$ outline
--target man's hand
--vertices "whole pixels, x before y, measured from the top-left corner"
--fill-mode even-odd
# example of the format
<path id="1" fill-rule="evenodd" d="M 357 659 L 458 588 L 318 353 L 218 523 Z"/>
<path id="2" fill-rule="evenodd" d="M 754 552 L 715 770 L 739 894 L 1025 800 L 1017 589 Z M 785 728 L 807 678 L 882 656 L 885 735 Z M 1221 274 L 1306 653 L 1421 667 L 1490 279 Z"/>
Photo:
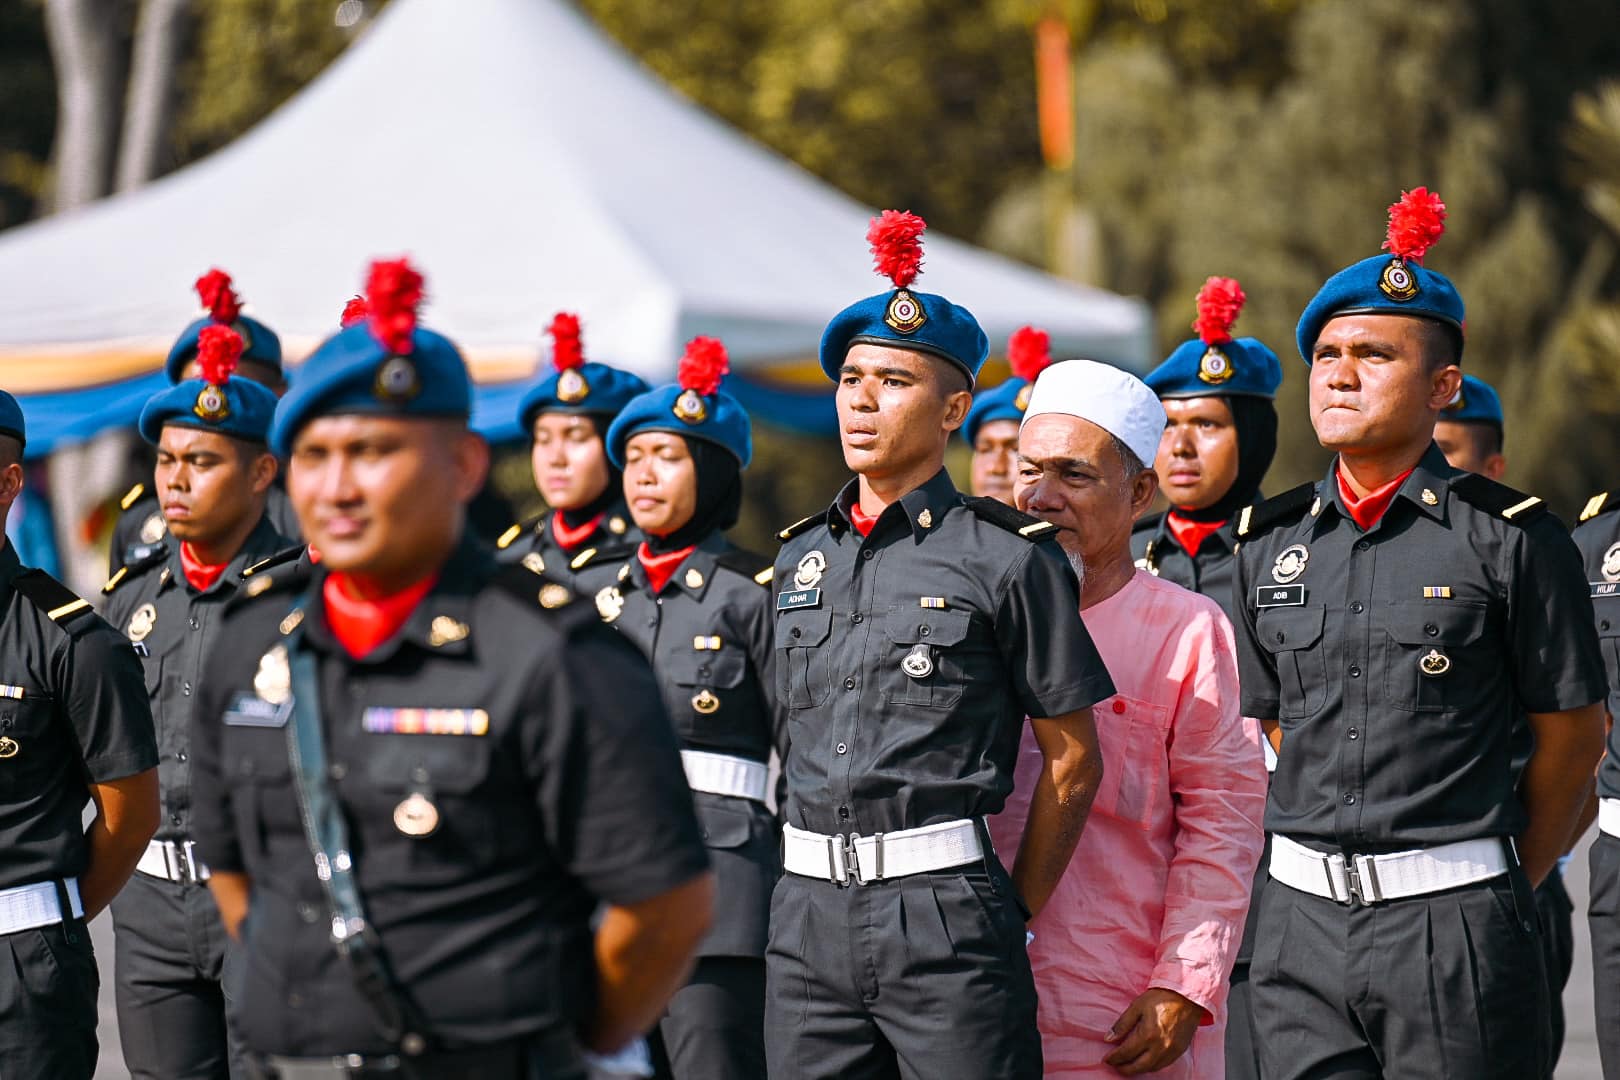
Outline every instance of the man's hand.
<path id="1" fill-rule="evenodd" d="M 1107 1037 L 1107 1041 L 1120 1043 L 1119 1047 L 1104 1059 L 1105 1063 L 1114 1067 L 1123 1075 L 1134 1076 L 1158 1071 L 1173 1063 L 1184 1054 L 1207 1014 L 1203 1008 L 1176 992 L 1161 988 L 1150 988 L 1133 1002 L 1116 1021 Z"/>

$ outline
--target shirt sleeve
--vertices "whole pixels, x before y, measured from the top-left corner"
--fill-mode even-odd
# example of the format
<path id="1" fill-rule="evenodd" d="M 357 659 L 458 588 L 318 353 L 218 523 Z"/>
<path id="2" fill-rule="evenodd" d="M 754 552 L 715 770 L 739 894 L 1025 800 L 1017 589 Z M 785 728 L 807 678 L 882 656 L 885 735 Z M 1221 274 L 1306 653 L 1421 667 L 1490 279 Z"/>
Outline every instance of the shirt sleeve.
<path id="1" fill-rule="evenodd" d="M 1241 709 L 1244 715 L 1259 720 L 1276 720 L 1280 710 L 1280 687 L 1274 656 L 1260 645 L 1256 623 L 1257 612 L 1250 598 L 1253 594 L 1248 582 L 1247 572 L 1249 560 L 1243 551 L 1234 557 L 1232 610 L 1236 613 L 1237 621 L 1232 628 L 1235 639 L 1237 665 L 1241 686 Z"/>
<path id="2" fill-rule="evenodd" d="M 155 731 L 140 661 L 124 636 L 97 618 L 98 625 L 69 639 L 61 655 L 58 692 L 81 753 L 85 775 L 91 783 L 104 783 L 129 777 L 156 767 L 158 760 Z"/>
<path id="3" fill-rule="evenodd" d="M 1150 986 L 1173 990 L 1206 1009 L 1213 1020 L 1223 1010 L 1251 896 L 1253 875 L 1263 846 L 1262 817 L 1266 799 L 1266 782 L 1257 721 L 1238 715 L 1238 677 L 1231 623 L 1212 608 L 1188 623 L 1183 653 L 1195 658 L 1184 678 L 1173 718 L 1169 753 L 1169 772 L 1175 818 L 1174 849 L 1167 872 L 1164 918 Z"/>
<path id="4" fill-rule="evenodd" d="M 1578 548 L 1553 518 L 1547 515 L 1525 526 L 1522 543 L 1515 546 L 1515 565 L 1512 572 L 1510 640 L 1517 688 L 1523 709 L 1531 713 L 1554 713 L 1583 707 L 1606 699 L 1607 685 L 1600 644 L 1595 628 L 1589 588 Z"/>
<path id="5" fill-rule="evenodd" d="M 1032 718 L 1050 718 L 1085 709 L 1115 694 L 1114 684 L 1081 619 L 1078 581 L 1072 568 L 1053 542 L 1033 543 L 1028 556 L 1015 565 L 1006 584 L 996 616 L 996 638 L 1003 651 L 1017 699 L 1026 715 Z"/>
<path id="6" fill-rule="evenodd" d="M 527 738 L 530 768 L 547 837 L 560 862 L 598 899 L 618 905 L 640 902 L 679 886 L 708 868 L 708 861 L 679 754 L 675 734 L 651 670 L 637 649 L 609 628 L 593 621 L 572 632 L 536 683 Z"/>

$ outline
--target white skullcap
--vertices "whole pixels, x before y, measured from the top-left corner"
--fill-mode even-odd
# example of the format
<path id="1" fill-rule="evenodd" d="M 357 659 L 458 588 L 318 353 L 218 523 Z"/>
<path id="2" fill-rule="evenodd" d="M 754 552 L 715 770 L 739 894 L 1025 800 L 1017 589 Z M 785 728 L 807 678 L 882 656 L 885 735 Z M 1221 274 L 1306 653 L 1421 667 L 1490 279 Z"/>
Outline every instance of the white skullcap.
<path id="1" fill-rule="evenodd" d="M 1042 414 L 1069 415 L 1092 422 L 1116 437 L 1134 452 L 1143 464 L 1150 467 L 1155 459 L 1167 421 L 1167 415 L 1157 395 L 1140 379 L 1114 366 L 1089 360 L 1075 359 L 1053 364 L 1040 373 L 1033 386 L 1022 423 Z"/>

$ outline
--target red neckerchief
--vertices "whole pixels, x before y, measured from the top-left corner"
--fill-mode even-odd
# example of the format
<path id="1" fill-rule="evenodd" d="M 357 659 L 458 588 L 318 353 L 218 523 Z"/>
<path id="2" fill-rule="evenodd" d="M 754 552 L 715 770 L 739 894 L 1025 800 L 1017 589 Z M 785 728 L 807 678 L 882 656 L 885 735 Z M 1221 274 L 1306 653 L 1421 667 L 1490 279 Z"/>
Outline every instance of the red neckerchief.
<path id="1" fill-rule="evenodd" d="M 1191 556 L 1195 557 L 1205 541 L 1219 530 L 1226 522 L 1204 522 L 1185 519 L 1172 510 L 1166 516 L 1165 521 L 1167 527 L 1179 545 Z"/>
<path id="2" fill-rule="evenodd" d="M 560 547 L 567 551 L 572 551 L 589 539 L 605 516 L 605 512 L 599 514 L 577 527 L 571 528 L 565 524 L 561 510 L 552 513 L 551 526 L 553 535 Z"/>
<path id="3" fill-rule="evenodd" d="M 637 552 L 637 558 L 646 574 L 651 592 L 656 594 L 662 591 L 678 567 L 695 549 L 695 545 L 675 551 L 656 555 L 651 552 L 646 543 L 642 541 Z"/>
<path id="4" fill-rule="evenodd" d="M 1414 470 L 1409 469 L 1398 477 L 1358 499 L 1345 480 L 1342 467 L 1336 467 L 1335 474 L 1341 499 L 1355 521 L 1364 532 L 1375 526 L 1390 506 L 1399 488 Z"/>
<path id="5" fill-rule="evenodd" d="M 881 512 L 877 515 L 868 515 L 863 512 L 857 499 L 851 506 L 849 512 L 850 521 L 853 527 L 863 538 L 869 536 Z"/>
<path id="6" fill-rule="evenodd" d="M 228 565 L 228 561 L 217 564 L 205 564 L 196 558 L 188 542 L 182 542 L 180 546 L 180 560 L 184 576 L 191 586 L 200 592 L 206 591 L 220 578 Z"/>
<path id="7" fill-rule="evenodd" d="M 436 582 L 439 575 L 435 574 L 393 595 L 374 600 L 358 599 L 351 595 L 347 574 L 333 573 L 326 578 L 322 590 L 327 626 L 351 656 L 357 659 L 364 657 L 399 631 Z"/>

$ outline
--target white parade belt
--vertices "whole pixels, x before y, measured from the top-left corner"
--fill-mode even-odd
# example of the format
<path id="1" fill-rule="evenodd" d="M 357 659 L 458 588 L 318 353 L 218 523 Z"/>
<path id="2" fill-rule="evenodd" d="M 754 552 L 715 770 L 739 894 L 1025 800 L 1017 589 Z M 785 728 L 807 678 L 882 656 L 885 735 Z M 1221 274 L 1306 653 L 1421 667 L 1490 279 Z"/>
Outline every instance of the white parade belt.
<path id="1" fill-rule="evenodd" d="M 1433 847 L 1376 855 L 1358 855 L 1348 858 L 1341 853 L 1322 854 L 1280 835 L 1274 835 L 1269 868 L 1271 879 L 1298 890 L 1345 904 L 1370 904 L 1438 892 L 1495 878 L 1509 871 L 1509 862 L 1499 838 L 1486 838 L 1439 845 Z"/>
<path id="2" fill-rule="evenodd" d="M 55 883 L 48 881 L 0 890 L 0 934 L 7 934 L 64 922 Z M 74 918 L 83 918 L 83 910 L 76 878 L 66 878 L 65 884 Z"/>
<path id="3" fill-rule="evenodd" d="M 681 757 L 689 787 L 695 791 L 765 802 L 768 779 L 768 767 L 763 763 L 740 757 L 703 751 L 681 750 Z"/>
<path id="4" fill-rule="evenodd" d="M 1602 798 L 1600 802 L 1598 817 L 1598 824 L 1600 831 L 1612 837 L 1620 838 L 1620 799 L 1614 798 Z"/>
<path id="5" fill-rule="evenodd" d="M 785 823 L 783 834 L 783 865 L 786 872 L 845 885 L 861 884 L 951 868 L 982 860 L 983 848 L 977 826 L 973 820 L 963 819 L 865 837 L 853 834 L 831 836 L 802 830 Z"/>
<path id="6" fill-rule="evenodd" d="M 169 841 L 151 840 L 137 864 L 136 870 L 146 875 L 174 882 L 187 883 L 199 883 L 207 880 L 210 875 L 208 868 L 196 855 L 194 841 Z"/>

